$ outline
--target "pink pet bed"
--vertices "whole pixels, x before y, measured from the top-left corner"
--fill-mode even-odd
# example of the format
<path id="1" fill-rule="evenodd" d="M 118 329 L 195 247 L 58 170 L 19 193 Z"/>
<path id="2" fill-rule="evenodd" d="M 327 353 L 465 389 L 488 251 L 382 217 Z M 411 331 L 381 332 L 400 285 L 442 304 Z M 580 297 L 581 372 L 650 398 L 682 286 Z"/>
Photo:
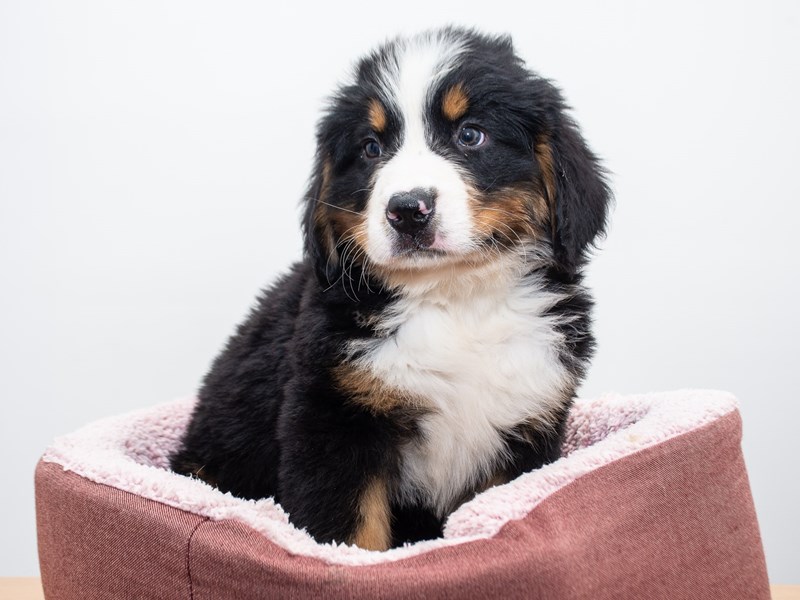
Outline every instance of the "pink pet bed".
<path id="1" fill-rule="evenodd" d="M 607 396 L 597 400 L 579 400 L 571 411 L 563 459 L 481 494 L 450 515 L 443 538 L 378 553 L 341 545 L 319 544 L 289 523 L 286 513 L 270 499 L 247 502 L 167 470 L 167 460 L 187 422 L 194 401 L 183 400 L 96 422 L 54 441 L 36 469 L 37 524 L 42 581 L 47 599 L 108 599 L 393 598 L 689 599 L 769 599 L 769 591 L 762 546 L 741 450 L 741 421 L 734 397 L 721 392 L 683 391 L 639 396 Z"/>

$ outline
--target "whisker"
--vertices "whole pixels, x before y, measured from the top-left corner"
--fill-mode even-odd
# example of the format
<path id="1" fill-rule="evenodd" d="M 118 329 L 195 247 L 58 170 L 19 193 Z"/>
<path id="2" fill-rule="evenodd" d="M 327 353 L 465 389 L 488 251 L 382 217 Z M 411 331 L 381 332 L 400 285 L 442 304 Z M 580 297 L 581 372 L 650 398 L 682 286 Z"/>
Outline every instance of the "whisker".
<path id="1" fill-rule="evenodd" d="M 516 239 L 518 243 L 518 246 L 522 253 L 523 262 L 528 263 L 528 253 L 527 244 L 524 243 L 518 233 L 506 223 L 495 218 L 488 217 L 489 222 L 505 227 Z M 512 251 L 513 249 L 504 244 L 500 244 L 508 251 Z M 491 240 L 496 243 L 501 243 L 492 236 Z M 493 209 L 500 213 L 505 212 L 498 209 Z"/>
<path id="2" fill-rule="evenodd" d="M 362 213 L 341 207 L 324 201 L 320 199 L 317 199 L 316 202 L 323 204 L 327 206 L 353 214 L 361 216 Z"/>

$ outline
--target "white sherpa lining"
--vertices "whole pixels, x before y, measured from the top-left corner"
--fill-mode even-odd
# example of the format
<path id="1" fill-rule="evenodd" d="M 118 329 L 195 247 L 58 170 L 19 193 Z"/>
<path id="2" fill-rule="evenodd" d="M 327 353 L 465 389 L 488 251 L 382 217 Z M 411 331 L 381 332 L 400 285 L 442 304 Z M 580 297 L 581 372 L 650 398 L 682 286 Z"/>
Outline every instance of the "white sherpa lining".
<path id="1" fill-rule="evenodd" d="M 436 549 L 494 536 L 508 521 L 523 518 L 543 500 L 579 477 L 602 466 L 705 425 L 736 409 L 738 404 L 733 396 L 724 392 L 687 390 L 683 391 L 626 396 L 610 394 L 594 400 L 577 400 L 570 414 L 562 459 L 524 475 L 509 483 L 489 489 L 455 511 L 447 521 L 443 538 L 418 543 L 382 552 L 369 551 L 342 544 L 317 544 L 307 533 L 292 526 L 282 508 L 271 499 L 248 501 L 225 494 L 199 480 L 178 475 L 168 470 L 168 460 L 188 422 L 195 399 L 184 399 L 94 422 L 73 433 L 56 439 L 42 458 L 97 483 L 103 484 L 215 520 L 232 519 L 248 525 L 291 553 L 318 558 L 330 563 L 354 566 L 392 562 Z"/>

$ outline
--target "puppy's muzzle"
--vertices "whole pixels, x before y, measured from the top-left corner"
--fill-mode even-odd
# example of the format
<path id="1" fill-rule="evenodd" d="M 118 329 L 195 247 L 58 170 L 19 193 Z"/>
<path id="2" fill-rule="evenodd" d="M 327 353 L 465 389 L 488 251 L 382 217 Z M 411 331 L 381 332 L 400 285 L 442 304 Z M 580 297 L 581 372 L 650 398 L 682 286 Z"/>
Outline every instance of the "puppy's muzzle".
<path id="1" fill-rule="evenodd" d="M 391 196 L 387 205 L 386 217 L 392 227 L 399 233 L 415 236 L 421 232 L 428 224 L 434 215 L 436 193 L 432 190 L 426 190 L 419 187 L 407 192 L 400 192 Z"/>

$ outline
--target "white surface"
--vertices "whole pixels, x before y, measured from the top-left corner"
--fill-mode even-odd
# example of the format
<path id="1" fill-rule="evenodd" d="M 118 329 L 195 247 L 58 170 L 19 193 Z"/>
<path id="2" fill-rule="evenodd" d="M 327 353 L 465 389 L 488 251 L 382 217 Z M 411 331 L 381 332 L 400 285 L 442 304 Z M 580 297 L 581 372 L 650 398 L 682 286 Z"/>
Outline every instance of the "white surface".
<path id="1" fill-rule="evenodd" d="M 300 254 L 297 201 L 303 192 L 313 151 L 313 127 L 322 101 L 353 59 L 389 34 L 452 22 L 511 32 L 529 64 L 561 83 L 589 140 L 613 172 L 617 203 L 609 236 L 591 271 L 600 346 L 584 395 L 697 387 L 728 389 L 742 400 L 746 456 L 773 582 L 800 582 L 799 405 L 794 370 L 797 361 L 799 264 L 795 235 L 799 215 L 800 4 L 790 1 L 743 4 L 727 2 L 604 3 L 333 3 L 272 8 L 268 3 L 0 1 L 0 454 L 4 459 L 0 576 L 36 574 L 32 473 L 36 459 L 53 437 L 96 418 L 190 393 L 259 288 Z"/>

